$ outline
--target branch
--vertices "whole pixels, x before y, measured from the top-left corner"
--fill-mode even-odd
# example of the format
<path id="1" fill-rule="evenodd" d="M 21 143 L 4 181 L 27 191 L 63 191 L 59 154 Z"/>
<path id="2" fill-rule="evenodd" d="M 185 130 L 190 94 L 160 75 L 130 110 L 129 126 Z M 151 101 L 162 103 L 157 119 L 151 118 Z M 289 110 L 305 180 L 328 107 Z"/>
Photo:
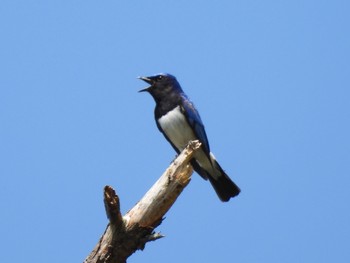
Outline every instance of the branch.
<path id="1" fill-rule="evenodd" d="M 109 222 L 104 233 L 95 247 L 85 260 L 84 263 L 124 263 L 129 256 L 139 249 L 143 250 L 147 242 L 156 240 L 164 236 L 159 233 L 155 233 L 154 229 L 161 224 L 163 217 L 173 204 L 189 182 L 193 171 L 192 167 L 189 163 L 195 151 L 199 149 L 201 144 L 199 141 L 191 141 L 176 159 L 171 164 L 168 168 L 158 180 L 137 204 L 123 216 L 121 215 L 119 198 L 112 187 L 108 186 L 104 187 L 104 202 L 107 215 Z"/>

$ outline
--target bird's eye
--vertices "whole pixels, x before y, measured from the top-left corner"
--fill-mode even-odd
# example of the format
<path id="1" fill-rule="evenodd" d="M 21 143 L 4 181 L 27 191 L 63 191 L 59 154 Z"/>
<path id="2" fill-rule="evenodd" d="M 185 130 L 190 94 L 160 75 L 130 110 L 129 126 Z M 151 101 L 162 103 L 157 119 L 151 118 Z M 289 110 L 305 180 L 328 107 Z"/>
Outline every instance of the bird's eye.
<path id="1" fill-rule="evenodd" d="M 162 80 L 163 78 L 163 76 L 161 74 L 159 77 L 158 75 L 158 80 Z"/>

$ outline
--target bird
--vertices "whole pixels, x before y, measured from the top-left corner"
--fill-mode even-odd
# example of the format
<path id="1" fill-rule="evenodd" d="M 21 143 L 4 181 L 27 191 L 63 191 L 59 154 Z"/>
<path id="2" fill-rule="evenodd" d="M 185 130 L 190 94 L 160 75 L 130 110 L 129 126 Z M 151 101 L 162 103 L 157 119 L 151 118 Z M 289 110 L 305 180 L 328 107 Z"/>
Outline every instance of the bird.
<path id="1" fill-rule="evenodd" d="M 191 164 L 196 172 L 204 179 L 209 181 L 213 187 L 221 201 L 226 202 L 240 193 L 240 189 L 223 170 L 210 150 L 209 144 L 204 126 L 200 116 L 196 108 L 193 103 L 184 92 L 181 87 L 175 76 L 167 73 L 161 73 L 156 75 L 147 77 L 137 77 L 150 85 L 149 87 L 140 90 L 139 92 L 148 92 L 153 98 L 156 104 L 154 111 L 155 118 L 157 127 L 178 154 L 184 149 L 191 140 L 198 140 L 202 143 L 200 149 L 196 151 L 191 161 Z"/>

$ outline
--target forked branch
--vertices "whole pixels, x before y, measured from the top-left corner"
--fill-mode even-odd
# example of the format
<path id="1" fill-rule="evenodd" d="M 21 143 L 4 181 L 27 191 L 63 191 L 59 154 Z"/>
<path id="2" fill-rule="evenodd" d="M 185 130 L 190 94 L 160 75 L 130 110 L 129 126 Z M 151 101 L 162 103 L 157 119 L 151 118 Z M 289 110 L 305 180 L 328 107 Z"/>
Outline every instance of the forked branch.
<path id="1" fill-rule="evenodd" d="M 108 186 L 104 187 L 104 202 L 107 215 L 109 222 L 104 233 L 95 247 L 85 260 L 84 263 L 124 263 L 129 256 L 139 249 L 143 249 L 146 243 L 164 237 L 159 233 L 155 233 L 154 230 L 161 223 L 164 216 L 190 181 L 193 170 L 189 162 L 194 152 L 200 148 L 201 143 L 198 141 L 191 141 L 178 157 L 174 160 L 163 174 L 138 203 L 123 216 L 121 215 L 119 198 L 112 187 Z"/>

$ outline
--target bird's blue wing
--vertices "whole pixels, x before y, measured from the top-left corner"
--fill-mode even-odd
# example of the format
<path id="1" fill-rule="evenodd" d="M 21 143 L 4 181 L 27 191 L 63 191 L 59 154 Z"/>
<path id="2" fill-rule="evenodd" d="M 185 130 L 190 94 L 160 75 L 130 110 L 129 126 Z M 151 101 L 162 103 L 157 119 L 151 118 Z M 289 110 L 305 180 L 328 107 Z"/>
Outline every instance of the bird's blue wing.
<path id="1" fill-rule="evenodd" d="M 202 143 L 202 147 L 207 155 L 209 156 L 210 150 L 208 141 L 204 126 L 201 120 L 200 116 L 193 103 L 184 95 L 183 94 L 182 106 L 182 110 L 188 122 L 193 129 L 196 136 L 200 141 Z"/>

